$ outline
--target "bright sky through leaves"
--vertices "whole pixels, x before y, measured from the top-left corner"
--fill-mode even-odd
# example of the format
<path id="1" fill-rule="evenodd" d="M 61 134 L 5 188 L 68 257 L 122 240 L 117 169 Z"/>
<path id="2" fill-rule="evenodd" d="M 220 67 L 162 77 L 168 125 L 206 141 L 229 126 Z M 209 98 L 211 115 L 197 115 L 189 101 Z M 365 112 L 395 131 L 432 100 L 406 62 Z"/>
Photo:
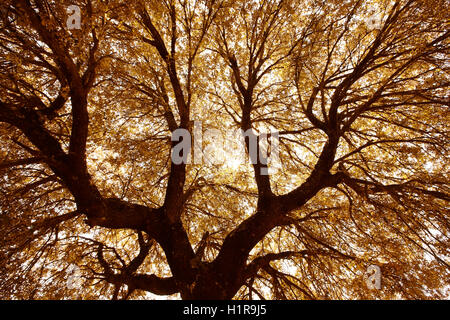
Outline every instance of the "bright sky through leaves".
<path id="1" fill-rule="evenodd" d="M 288 0 L 228 0 L 100 1 L 4 0 L 0 5 L 0 263 L 0 299 L 326 299 L 441 299 L 449 296 L 450 260 L 449 115 L 449 1 L 441 0 L 356 1 Z M 269 163 L 269 174 L 263 174 L 264 159 L 251 163 L 226 150 L 212 130 L 231 145 L 239 141 L 229 133 L 249 130 L 262 139 L 264 133 L 278 132 L 279 163 Z M 196 140 L 195 123 L 201 123 L 201 149 L 222 156 L 223 163 L 203 161 L 177 164 L 171 161 L 171 149 L 180 142 L 170 140 L 174 131 L 182 128 Z M 380 267 L 381 289 L 368 289 L 364 273 L 371 265 Z M 243 152 L 248 154 L 251 144 L 247 138 Z"/>

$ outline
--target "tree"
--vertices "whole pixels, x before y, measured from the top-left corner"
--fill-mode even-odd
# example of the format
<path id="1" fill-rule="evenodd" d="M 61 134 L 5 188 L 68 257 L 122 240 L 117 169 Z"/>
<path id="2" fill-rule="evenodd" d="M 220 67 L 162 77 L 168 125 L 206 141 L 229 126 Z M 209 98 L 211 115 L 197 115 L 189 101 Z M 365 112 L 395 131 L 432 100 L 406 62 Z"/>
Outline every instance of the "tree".
<path id="1" fill-rule="evenodd" d="M 122 2 L 113 0 L 94 1 L 8 0 L 1 3 L 0 158 L 1 289 L 1 298 L 107 298 L 120 299 L 152 297 L 149 293 L 191 299 L 310 299 L 375 298 L 434 299 L 448 297 L 449 257 L 449 90 L 449 3 L 442 0 L 306 1 L 179 0 Z M 181 142 L 172 135 L 181 128 L 193 136 L 213 128 L 225 136 L 235 128 L 251 134 L 245 141 L 246 152 L 252 154 L 252 138 L 257 138 L 256 155 L 263 154 L 263 133 L 278 132 L 279 167 L 270 162 L 268 175 L 264 155 L 243 163 L 209 161 L 182 163 L 171 162 L 171 150 Z M 368 290 L 363 275 L 369 265 L 380 266 L 382 289 Z M 218 153 L 223 149 L 213 136 L 203 136 L 202 147 Z M 81 20 L 77 27 L 77 6 Z M 196 131 L 195 121 L 204 128 Z"/>

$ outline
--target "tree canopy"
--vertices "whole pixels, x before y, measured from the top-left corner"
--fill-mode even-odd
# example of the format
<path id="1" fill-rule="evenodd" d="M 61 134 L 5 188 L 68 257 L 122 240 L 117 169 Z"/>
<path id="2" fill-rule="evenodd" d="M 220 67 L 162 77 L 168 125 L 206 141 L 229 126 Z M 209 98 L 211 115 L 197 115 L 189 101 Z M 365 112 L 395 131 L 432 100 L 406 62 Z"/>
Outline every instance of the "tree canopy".
<path id="1" fill-rule="evenodd" d="M 82 0 L 4 0 L 0 5 L 0 227 L 0 299 L 142 299 L 166 297 L 188 299 L 436 299 L 448 297 L 450 272 L 449 167 L 449 70 L 450 2 L 443 0 L 174 0 L 152 1 Z M 255 161 L 238 161 L 219 141 L 235 141 L 229 133 L 238 129 L 258 136 L 257 153 L 276 151 L 273 142 L 263 147 L 264 134 L 277 134 L 277 164 L 260 155 Z M 180 128 L 191 134 L 194 144 L 223 161 L 172 161 L 171 151 L 181 142 L 172 136 Z M 368 289 L 364 274 L 370 265 L 380 266 L 381 289 Z M 250 136 L 244 141 L 247 155 L 252 147 Z"/>

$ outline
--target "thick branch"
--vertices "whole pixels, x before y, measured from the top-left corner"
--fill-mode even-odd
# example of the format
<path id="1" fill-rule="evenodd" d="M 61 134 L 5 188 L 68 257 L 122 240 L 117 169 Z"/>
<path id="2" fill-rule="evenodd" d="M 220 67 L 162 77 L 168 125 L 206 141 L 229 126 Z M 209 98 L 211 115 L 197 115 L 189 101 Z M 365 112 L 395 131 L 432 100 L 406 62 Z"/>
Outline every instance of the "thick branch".
<path id="1" fill-rule="evenodd" d="M 17 166 L 25 165 L 29 164 L 33 164 L 42 163 L 42 161 L 43 161 L 41 157 L 31 157 L 33 158 L 22 159 L 9 161 L 1 162 L 0 165 L 0 170 L 1 170 Z"/>
<path id="2" fill-rule="evenodd" d="M 173 277 L 163 278 L 156 276 L 157 275 L 138 274 L 124 276 L 120 275 L 110 274 L 105 276 L 105 280 L 111 283 L 116 284 L 125 284 L 132 288 L 147 291 L 153 293 L 157 295 L 170 295 L 179 292 L 175 279 Z"/>

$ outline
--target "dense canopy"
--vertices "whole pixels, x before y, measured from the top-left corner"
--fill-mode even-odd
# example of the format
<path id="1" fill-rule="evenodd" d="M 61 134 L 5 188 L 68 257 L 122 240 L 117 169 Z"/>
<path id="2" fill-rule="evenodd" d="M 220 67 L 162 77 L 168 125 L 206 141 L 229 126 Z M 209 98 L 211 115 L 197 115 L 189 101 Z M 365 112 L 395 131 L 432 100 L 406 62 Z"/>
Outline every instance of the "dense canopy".
<path id="1" fill-rule="evenodd" d="M 450 260 L 449 84 L 450 2 L 443 0 L 173 0 L 151 1 L 83 0 L 2 0 L 0 10 L 0 299 L 147 299 L 151 298 L 214 299 L 441 299 L 449 296 Z M 201 160 L 175 162 L 172 153 L 182 140 L 173 135 L 181 129 L 192 136 L 192 151 L 204 150 Z M 380 267 L 381 288 L 368 288 L 366 271 L 371 265 Z M 239 130 L 246 132 L 244 161 L 234 153 Z M 254 137 L 258 137 L 256 159 L 251 157 Z"/>

